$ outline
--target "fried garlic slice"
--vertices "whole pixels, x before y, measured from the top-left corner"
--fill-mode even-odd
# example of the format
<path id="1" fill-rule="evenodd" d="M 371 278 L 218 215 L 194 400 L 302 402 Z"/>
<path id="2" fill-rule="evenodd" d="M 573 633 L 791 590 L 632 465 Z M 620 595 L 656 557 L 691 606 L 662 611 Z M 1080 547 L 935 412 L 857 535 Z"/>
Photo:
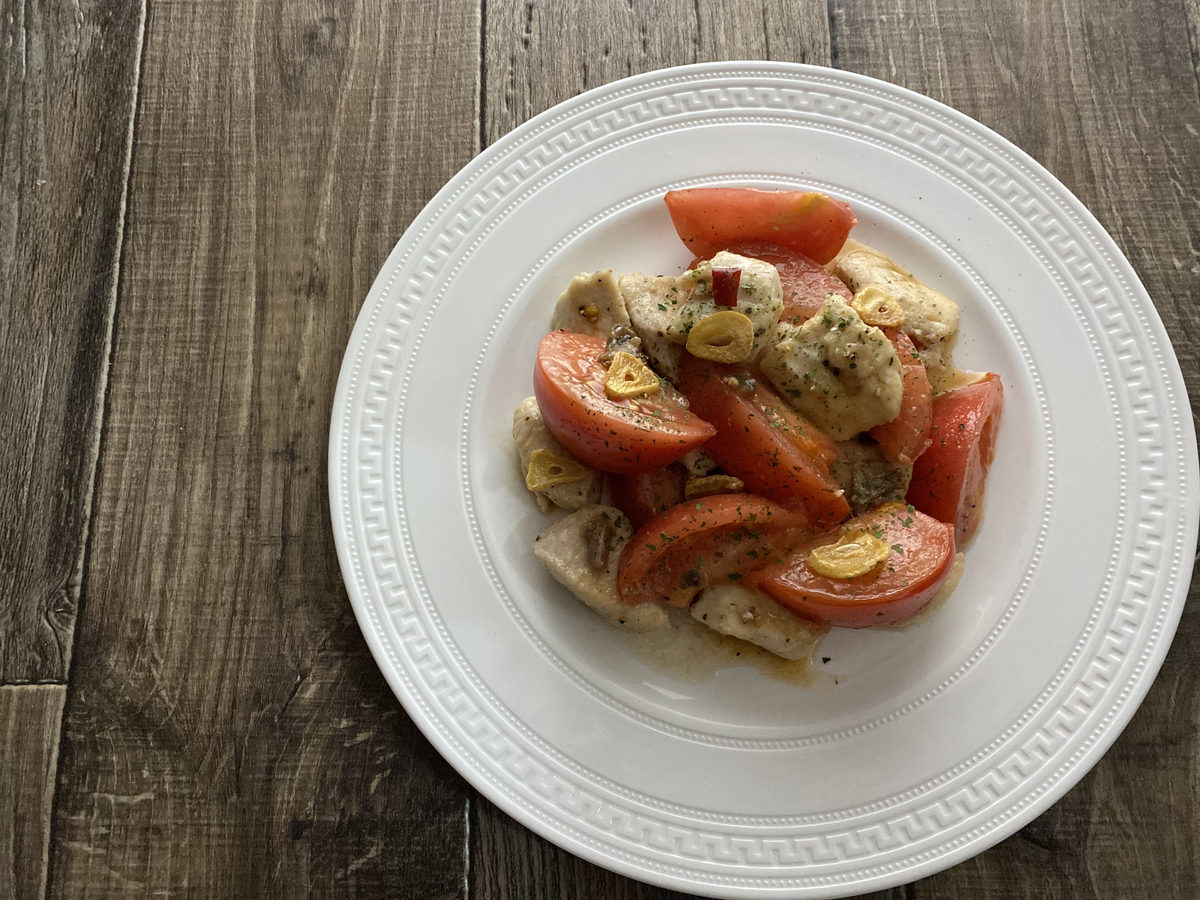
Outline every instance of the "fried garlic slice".
<path id="1" fill-rule="evenodd" d="M 905 323 L 906 315 L 902 305 L 884 289 L 876 285 L 870 285 L 856 292 L 850 305 L 866 324 L 882 328 L 899 328 Z"/>
<path id="2" fill-rule="evenodd" d="M 604 386 L 606 395 L 612 400 L 627 399 L 657 392 L 659 388 L 658 376 L 638 358 L 624 351 L 618 351 L 614 355 L 606 375 Z"/>
<path id="3" fill-rule="evenodd" d="M 531 453 L 526 479 L 526 487 L 535 493 L 557 485 L 581 482 L 588 477 L 588 469 L 574 459 L 556 454 L 546 449 L 536 449 Z"/>
<path id="4" fill-rule="evenodd" d="M 754 342 L 754 325 L 750 318 L 741 312 L 726 310 L 709 315 L 697 322 L 687 334 L 686 348 L 693 356 L 721 363 L 733 363 L 745 361 L 751 354 Z"/>
<path id="5" fill-rule="evenodd" d="M 853 530 L 845 534 L 835 543 L 814 548 L 809 554 L 807 560 L 809 567 L 819 574 L 835 579 L 848 579 L 866 574 L 886 559 L 890 552 L 888 545 L 868 532 L 860 530 Z"/>

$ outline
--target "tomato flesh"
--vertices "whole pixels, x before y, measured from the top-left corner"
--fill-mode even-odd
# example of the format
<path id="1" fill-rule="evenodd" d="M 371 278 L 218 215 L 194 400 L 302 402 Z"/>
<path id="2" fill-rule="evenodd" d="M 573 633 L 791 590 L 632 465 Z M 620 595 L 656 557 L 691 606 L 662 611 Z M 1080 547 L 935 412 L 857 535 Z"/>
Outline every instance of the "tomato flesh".
<path id="1" fill-rule="evenodd" d="M 957 542 L 962 543 L 972 535 L 978 526 L 986 476 L 994 455 L 994 444 L 1003 402 L 1003 388 L 999 376 L 989 373 L 982 381 L 954 388 L 934 398 L 932 404 L 931 445 L 916 461 L 906 500 L 918 509 L 940 521 L 954 524 Z"/>
<path id="2" fill-rule="evenodd" d="M 931 391 L 927 373 L 911 339 L 901 331 L 889 328 L 886 333 L 893 344 L 900 362 L 903 387 L 901 410 L 896 419 L 870 429 L 868 433 L 876 440 L 885 456 L 892 462 L 911 463 L 919 457 L 931 444 L 932 408 Z"/>
<path id="3" fill-rule="evenodd" d="M 699 590 L 717 583 L 737 581 L 757 567 L 779 558 L 806 531 L 808 521 L 801 511 L 786 508 L 750 494 L 739 493 L 713 495 L 680 503 L 650 520 L 638 530 L 622 552 L 618 572 L 618 590 L 625 603 L 664 601 L 686 606 Z"/>
<path id="4" fill-rule="evenodd" d="M 890 503 L 848 521 L 842 527 L 802 542 L 783 563 L 769 565 L 750 575 L 747 581 L 802 617 L 834 626 L 860 628 L 899 622 L 917 612 L 933 598 L 950 573 L 956 552 L 953 528 L 901 503 Z M 812 549 L 834 543 L 847 531 L 860 529 L 881 539 L 890 549 L 889 556 L 867 573 L 847 580 L 826 576 L 809 567 L 808 556 Z"/>
<path id="5" fill-rule="evenodd" d="M 609 479 L 613 506 L 619 509 L 629 518 L 635 529 L 639 528 L 651 519 L 684 500 L 684 489 L 687 473 L 678 463 L 667 466 L 642 473 L 613 474 Z"/>
<path id="6" fill-rule="evenodd" d="M 660 390 L 639 398 L 614 400 L 605 393 L 606 366 L 598 359 L 605 352 L 605 341 L 598 337 L 557 330 L 544 336 L 539 346 L 533 376 L 534 393 L 546 425 L 553 435 L 583 463 L 605 472 L 644 472 L 670 464 L 714 435 L 715 429 L 688 409 L 685 400 L 670 384 L 660 381 Z"/>
<path id="7" fill-rule="evenodd" d="M 786 505 L 801 505 L 816 527 L 830 527 L 850 515 L 849 505 L 828 469 L 838 453 L 837 447 L 825 434 L 806 420 L 759 377 L 748 385 L 746 371 L 689 357 L 683 362 L 679 384 L 694 411 L 715 427 L 716 433 L 705 445 L 705 449 L 726 472 L 741 479 L 748 491 Z"/>
<path id="8" fill-rule="evenodd" d="M 745 188 L 711 187 L 669 191 L 664 198 L 678 235 L 694 254 L 705 258 L 732 245 L 752 241 L 770 242 L 804 255 L 822 265 L 833 258 L 844 243 L 850 230 L 857 222 L 852 209 L 845 203 L 821 193 L 797 191 L 768 191 Z"/>

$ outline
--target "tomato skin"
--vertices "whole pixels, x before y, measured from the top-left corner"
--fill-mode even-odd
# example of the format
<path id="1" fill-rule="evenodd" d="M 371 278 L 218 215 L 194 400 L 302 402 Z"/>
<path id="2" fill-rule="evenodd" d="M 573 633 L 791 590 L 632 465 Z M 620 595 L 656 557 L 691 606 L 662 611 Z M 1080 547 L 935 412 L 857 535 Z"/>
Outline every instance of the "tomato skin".
<path id="1" fill-rule="evenodd" d="M 716 433 L 704 446 L 725 471 L 741 479 L 749 492 L 786 505 L 802 505 L 815 527 L 829 527 L 851 515 L 849 505 L 828 469 L 838 453 L 837 445 L 794 410 L 761 378 L 756 378 L 753 391 L 744 390 L 723 380 L 740 372 L 736 367 L 718 365 L 688 356 L 684 361 L 678 385 L 688 398 L 692 409 L 715 427 Z"/>
<path id="2" fill-rule="evenodd" d="M 952 524 L 959 544 L 966 541 L 974 532 L 978 524 L 987 471 L 993 459 L 995 439 L 1003 403 L 1003 387 L 998 375 L 990 372 L 982 381 L 954 388 L 932 399 L 931 445 L 916 461 L 906 500 L 918 509 L 940 521 Z"/>
<path id="3" fill-rule="evenodd" d="M 694 254 L 705 258 L 731 245 L 752 241 L 766 241 L 800 253 L 822 265 L 833 258 L 844 243 L 850 230 L 857 222 L 852 209 L 844 202 L 820 193 L 796 191 L 768 191 L 746 188 L 711 187 L 669 191 L 664 198 L 678 235 Z"/>
<path id="4" fill-rule="evenodd" d="M 680 394 L 668 384 L 662 384 L 659 392 L 640 399 L 610 400 L 603 387 L 607 368 L 597 359 L 605 351 L 605 341 L 598 337 L 557 330 L 541 338 L 533 375 L 534 393 L 546 425 L 553 435 L 583 463 L 605 472 L 645 472 L 671 463 L 702 444 L 715 433 L 715 429 L 690 411 Z"/>
<path id="5" fill-rule="evenodd" d="M 932 408 L 931 390 L 925 366 L 917 354 L 915 346 L 907 335 L 897 329 L 887 329 L 886 334 L 893 344 L 902 367 L 903 393 L 900 412 L 896 419 L 870 429 L 868 433 L 878 442 L 885 456 L 892 462 L 910 463 L 917 459 L 931 444 Z"/>
<path id="6" fill-rule="evenodd" d="M 651 519 L 684 500 L 684 487 L 687 473 L 681 466 L 673 464 L 642 473 L 613 474 L 609 479 L 613 506 L 621 510 L 631 521 L 635 529 L 639 528 Z"/>
<path id="7" fill-rule="evenodd" d="M 747 581 L 802 617 L 834 626 L 861 628 L 896 623 L 916 613 L 933 598 L 950 573 L 956 555 L 953 528 L 901 503 L 890 503 L 852 519 L 839 528 L 802 542 L 782 564 L 772 564 L 750 574 Z M 849 579 L 830 578 L 811 569 L 806 560 L 811 549 L 833 543 L 848 529 L 862 529 L 877 536 L 892 549 L 888 558 L 867 574 Z"/>
<path id="8" fill-rule="evenodd" d="M 741 493 L 712 495 L 679 503 L 644 524 L 623 549 L 618 571 L 618 588 L 622 601 L 633 604 L 663 600 L 685 606 L 701 588 L 725 581 L 736 581 L 755 568 L 780 557 L 807 529 L 807 520 L 802 512 L 775 504 L 754 495 Z"/>

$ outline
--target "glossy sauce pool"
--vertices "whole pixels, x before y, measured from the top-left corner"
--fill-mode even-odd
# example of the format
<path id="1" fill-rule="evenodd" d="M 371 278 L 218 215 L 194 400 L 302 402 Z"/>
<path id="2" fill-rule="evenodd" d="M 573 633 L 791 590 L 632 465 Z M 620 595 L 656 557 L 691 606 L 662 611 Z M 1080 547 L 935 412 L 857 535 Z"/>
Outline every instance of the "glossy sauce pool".
<path id="1" fill-rule="evenodd" d="M 821 672 L 814 660 L 820 658 L 820 640 L 815 645 L 811 654 L 795 661 L 784 659 L 745 641 L 724 635 L 694 620 L 683 610 L 669 609 L 670 626 L 641 634 L 627 633 L 625 637 L 632 652 L 650 666 L 685 681 L 700 682 L 712 679 L 722 670 L 739 666 L 748 666 L 775 680 L 809 687 L 830 680 L 832 676 Z M 900 631 L 919 626 L 937 613 L 957 587 L 964 568 L 964 553 L 958 552 L 946 580 L 932 600 L 916 614 L 902 622 L 877 628 Z"/>

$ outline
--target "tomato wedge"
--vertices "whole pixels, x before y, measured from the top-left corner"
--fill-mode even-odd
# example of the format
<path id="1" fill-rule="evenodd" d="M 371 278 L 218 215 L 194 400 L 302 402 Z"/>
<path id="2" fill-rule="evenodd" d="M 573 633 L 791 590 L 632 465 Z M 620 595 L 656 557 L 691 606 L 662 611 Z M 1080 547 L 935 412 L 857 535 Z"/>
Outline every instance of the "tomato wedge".
<path id="1" fill-rule="evenodd" d="M 927 373 L 912 341 L 907 335 L 896 329 L 887 329 L 886 333 L 893 344 L 901 364 L 903 393 L 900 412 L 896 419 L 870 429 L 868 433 L 877 441 L 888 460 L 907 464 L 917 459 L 931 443 L 932 408 L 931 391 Z"/>
<path id="2" fill-rule="evenodd" d="M 907 495 L 907 501 L 934 518 L 955 525 L 956 540 L 961 544 L 973 534 L 978 524 L 987 472 L 994 455 L 994 446 L 1003 400 L 1003 387 L 998 375 L 989 373 L 982 381 L 954 388 L 932 399 L 931 446 L 917 459 Z"/>
<path id="3" fill-rule="evenodd" d="M 838 453 L 836 445 L 822 432 L 796 412 L 761 378 L 750 379 L 747 371 L 711 363 L 688 356 L 682 365 L 679 383 L 693 410 L 716 428 L 716 434 L 703 446 L 725 471 L 741 479 L 748 491 L 786 505 L 802 505 L 815 527 L 828 528 L 850 515 L 849 505 L 828 469 Z"/>
<path id="4" fill-rule="evenodd" d="M 796 191 L 768 191 L 745 188 L 712 187 L 669 191 L 664 198 L 678 235 L 695 254 L 705 258 L 732 245 L 749 241 L 766 241 L 800 253 L 822 265 L 833 258 L 844 243 L 850 230 L 857 222 L 852 209 L 845 203 L 821 193 Z"/>
<path id="5" fill-rule="evenodd" d="M 645 473 L 613 474 L 609 480 L 612 497 L 612 505 L 621 510 L 631 521 L 635 529 L 669 508 L 683 501 L 687 473 L 681 465 L 673 464 L 666 467 L 657 468 Z"/>
<path id="6" fill-rule="evenodd" d="M 624 603 L 637 603 L 663 600 L 679 605 L 688 605 L 699 590 L 717 583 L 739 581 L 747 571 L 779 558 L 802 534 L 808 523 L 801 511 L 788 509 L 747 493 L 713 495 L 680 503 L 642 525 L 622 552 L 618 572 L 618 590 Z"/>
<path id="7" fill-rule="evenodd" d="M 949 574 L 956 554 L 953 528 L 901 503 L 890 503 L 850 520 L 838 529 L 804 541 L 782 564 L 772 564 L 748 575 L 747 581 L 802 617 L 835 626 L 858 628 L 895 623 L 914 614 L 933 598 Z M 821 574 L 809 566 L 808 555 L 815 548 L 835 543 L 842 535 L 859 529 L 880 539 L 889 549 L 888 556 L 863 576 L 841 579 Z"/>
<path id="8" fill-rule="evenodd" d="M 638 398 L 615 400 L 606 395 L 604 384 L 607 368 L 598 358 L 606 351 L 603 338 L 559 330 L 546 335 L 539 345 L 533 377 L 534 391 L 544 422 L 554 436 L 583 463 L 606 472 L 644 472 L 667 465 L 699 446 L 715 433 L 715 429 L 690 411 L 681 395 L 668 383 L 660 381 L 660 390 Z"/>
<path id="9" fill-rule="evenodd" d="M 818 311 L 829 293 L 837 294 L 850 303 L 854 295 L 844 282 L 811 259 L 798 252 L 770 243 L 756 241 L 736 244 L 723 248 L 735 254 L 768 262 L 774 265 L 780 276 L 783 304 L 780 321 L 800 325 Z M 693 269 L 705 259 L 697 257 L 688 268 Z"/>

